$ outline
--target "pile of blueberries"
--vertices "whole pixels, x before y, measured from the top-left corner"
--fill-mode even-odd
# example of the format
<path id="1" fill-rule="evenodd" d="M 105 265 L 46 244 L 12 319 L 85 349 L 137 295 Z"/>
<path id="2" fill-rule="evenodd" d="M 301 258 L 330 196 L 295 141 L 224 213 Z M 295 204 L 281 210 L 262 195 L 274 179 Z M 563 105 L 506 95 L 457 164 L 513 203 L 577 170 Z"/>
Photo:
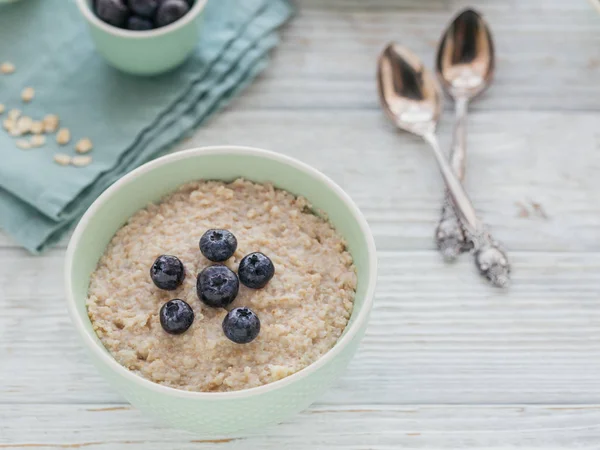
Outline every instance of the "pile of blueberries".
<path id="1" fill-rule="evenodd" d="M 95 13 L 101 20 L 116 27 L 137 31 L 150 30 L 168 25 L 178 20 L 186 14 L 187 14 L 193 5 L 194 0 L 93 0 L 93 4 Z"/>
<path id="2" fill-rule="evenodd" d="M 245 256 L 240 262 L 237 274 L 223 264 L 217 264 L 206 267 L 197 277 L 196 291 L 200 300 L 209 307 L 224 308 L 233 302 L 239 292 L 239 282 L 252 289 L 264 288 L 274 275 L 275 271 L 273 263 L 267 256 L 259 252 L 254 252 Z M 231 309 L 225 317 L 222 324 L 223 331 L 227 338 L 238 344 L 249 343 L 257 337 L 260 331 L 260 320 L 253 311 L 245 307 Z M 237 239 L 230 231 L 221 229 L 210 229 L 202 236 L 199 243 L 201 253 L 209 260 L 215 262 L 224 262 L 232 256 L 237 248 Z M 151 279 L 158 288 L 165 290 L 175 290 L 183 283 L 185 276 L 184 265 L 176 256 L 162 255 L 155 260 L 150 270 Z M 188 303 L 180 299 L 173 299 L 162 305 L 159 315 L 161 325 L 165 331 L 171 334 L 181 334 L 188 330 L 194 319 L 194 312 Z"/>

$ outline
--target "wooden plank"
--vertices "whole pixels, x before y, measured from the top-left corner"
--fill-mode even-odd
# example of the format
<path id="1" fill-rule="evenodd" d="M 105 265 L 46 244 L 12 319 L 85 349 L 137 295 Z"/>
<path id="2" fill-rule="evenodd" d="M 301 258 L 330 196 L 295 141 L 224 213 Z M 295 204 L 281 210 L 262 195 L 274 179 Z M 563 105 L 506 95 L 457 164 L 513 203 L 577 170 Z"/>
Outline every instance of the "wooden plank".
<path id="1" fill-rule="evenodd" d="M 408 46 L 419 55 L 428 66 L 432 67 L 438 38 L 453 14 L 461 8 L 473 4 L 465 1 L 400 1 L 380 0 L 373 2 L 339 0 L 323 2 L 312 0 L 301 2 L 298 15 L 285 30 L 281 46 L 277 51 L 271 67 L 261 83 L 257 83 L 240 101 L 243 108 L 306 109 L 378 109 L 374 75 L 377 55 L 388 41 L 395 40 Z M 600 36 L 597 32 L 599 17 L 587 2 L 541 1 L 536 0 L 503 2 L 488 0 L 477 2 L 477 8 L 485 14 L 494 33 L 498 62 L 494 86 L 473 107 L 478 110 L 598 110 L 600 103 L 600 86 L 597 82 L 600 71 Z"/>
<path id="2" fill-rule="evenodd" d="M 283 444 L 285 449 L 362 449 L 395 450 L 399 448 L 432 448 L 439 449 L 494 448 L 596 449 L 600 436 L 600 405 L 579 406 L 575 405 L 535 406 L 521 405 L 499 406 L 463 406 L 459 405 L 421 406 L 414 405 L 398 406 L 360 405 L 341 408 L 328 406 L 316 406 L 285 423 L 256 431 L 245 437 L 218 437 L 208 438 L 164 428 L 148 420 L 138 411 L 118 405 L 0 405 L 0 449 L 34 448 L 38 449 L 77 448 L 112 449 L 116 448 L 153 450 L 166 448 L 189 449 L 242 449 L 280 450 Z"/>
<path id="3" fill-rule="evenodd" d="M 382 252 L 379 257 L 381 267 L 375 305 L 367 335 L 357 356 L 344 376 L 320 401 L 333 405 L 353 404 L 512 403 L 600 403 L 600 309 L 597 304 L 600 288 L 600 253 L 514 253 L 514 284 L 508 292 L 493 289 L 480 279 L 467 256 L 454 266 L 445 265 L 435 252 Z M 2 271 L 0 275 L 0 362 L 0 403 L 115 403 L 123 401 L 95 372 L 75 335 L 64 307 L 61 267 L 62 253 L 57 250 L 42 258 L 31 258 L 16 250 L 5 249 L 0 254 L 0 266 L 13 268 L 14 276 Z"/>

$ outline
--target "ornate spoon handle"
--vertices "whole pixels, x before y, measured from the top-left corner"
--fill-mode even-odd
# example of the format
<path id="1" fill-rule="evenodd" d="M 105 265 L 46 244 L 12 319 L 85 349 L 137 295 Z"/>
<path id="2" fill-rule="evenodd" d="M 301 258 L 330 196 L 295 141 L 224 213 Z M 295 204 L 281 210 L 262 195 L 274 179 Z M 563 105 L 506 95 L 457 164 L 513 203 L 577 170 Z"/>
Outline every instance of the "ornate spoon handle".
<path id="1" fill-rule="evenodd" d="M 448 262 L 452 262 L 464 251 L 469 249 L 471 243 L 467 242 L 464 231 L 457 214 L 454 209 L 450 195 L 446 188 L 440 219 L 435 232 L 436 244 L 444 259 Z M 466 119 L 468 103 L 468 97 L 458 97 L 455 102 L 455 120 L 452 144 L 450 154 L 450 164 L 458 179 L 462 182 L 464 178 L 465 171 L 466 151 Z"/>
<path id="2" fill-rule="evenodd" d="M 478 218 L 470 200 L 460 181 L 456 176 L 440 148 L 433 129 L 422 137 L 431 145 L 455 209 L 467 234 L 467 238 L 473 242 L 476 264 L 480 272 L 490 280 L 495 286 L 502 287 L 508 285 L 510 269 L 506 254 L 492 238 L 489 232 Z"/>
<path id="3" fill-rule="evenodd" d="M 493 239 L 487 230 L 484 227 L 477 235 L 473 235 L 467 230 L 467 238 L 473 242 L 475 253 L 475 263 L 481 274 L 490 280 L 496 287 L 506 287 L 510 281 L 509 277 L 511 268 L 506 254 L 499 243 Z"/>

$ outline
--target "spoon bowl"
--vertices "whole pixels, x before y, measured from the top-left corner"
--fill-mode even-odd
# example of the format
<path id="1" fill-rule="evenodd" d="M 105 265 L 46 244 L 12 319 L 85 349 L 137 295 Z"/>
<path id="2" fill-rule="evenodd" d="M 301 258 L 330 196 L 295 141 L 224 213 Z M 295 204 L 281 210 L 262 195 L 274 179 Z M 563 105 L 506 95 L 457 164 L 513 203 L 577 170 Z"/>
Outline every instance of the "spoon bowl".
<path id="1" fill-rule="evenodd" d="M 442 99 L 435 79 L 431 72 L 425 68 L 417 56 L 404 47 L 394 43 L 389 43 L 379 57 L 378 72 L 378 90 L 381 103 L 386 114 L 398 127 L 412 133 L 423 136 L 434 131 L 442 109 Z"/>
<path id="2" fill-rule="evenodd" d="M 439 44 L 436 61 L 436 69 L 438 77 L 444 88 L 452 97 L 456 98 L 460 97 L 473 98 L 482 92 L 492 81 L 495 65 L 494 46 L 492 36 L 489 27 L 481 15 L 473 9 L 466 9 L 456 16 L 443 35 Z"/>

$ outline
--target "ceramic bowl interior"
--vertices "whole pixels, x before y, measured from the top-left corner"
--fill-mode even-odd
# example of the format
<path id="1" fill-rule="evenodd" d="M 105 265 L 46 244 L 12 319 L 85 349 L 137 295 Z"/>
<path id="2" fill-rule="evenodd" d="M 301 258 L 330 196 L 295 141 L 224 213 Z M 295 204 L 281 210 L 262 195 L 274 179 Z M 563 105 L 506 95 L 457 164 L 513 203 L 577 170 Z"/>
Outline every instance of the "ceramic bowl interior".
<path id="1" fill-rule="evenodd" d="M 281 421 L 309 405 L 342 374 L 364 332 L 372 304 L 376 278 L 376 254 L 374 242 L 365 219 L 344 191 L 318 171 L 293 159 L 263 150 L 241 147 L 210 147 L 179 152 L 160 158 L 129 173 L 104 192 L 88 210 L 74 232 L 66 256 L 66 288 L 69 311 L 77 329 L 99 370 L 131 403 L 169 425 L 208 435 L 230 434 Z M 189 392 L 165 387 L 145 379 L 119 365 L 105 349 L 93 330 L 85 305 L 90 275 L 113 235 L 134 212 L 161 198 L 186 182 L 201 179 L 232 181 L 240 176 L 256 182 L 272 182 L 275 186 L 307 198 L 317 210 L 324 211 L 334 226 L 346 240 L 357 269 L 358 282 L 354 308 L 349 324 L 335 347 L 310 366 L 286 378 L 264 386 L 234 392 L 210 393 Z"/>

